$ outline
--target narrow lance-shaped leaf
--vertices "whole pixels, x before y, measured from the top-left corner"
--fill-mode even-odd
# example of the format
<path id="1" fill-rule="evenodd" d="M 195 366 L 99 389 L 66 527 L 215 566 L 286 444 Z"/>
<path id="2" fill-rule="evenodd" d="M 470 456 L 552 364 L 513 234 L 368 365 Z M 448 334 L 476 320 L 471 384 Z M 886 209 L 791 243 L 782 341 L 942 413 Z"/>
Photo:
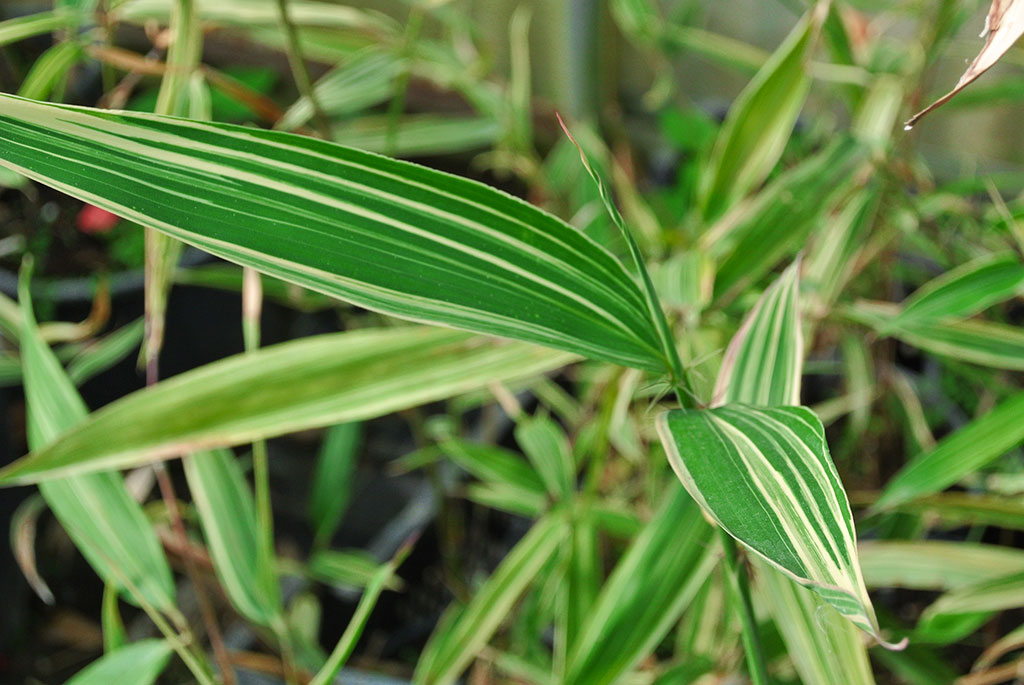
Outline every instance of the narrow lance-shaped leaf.
<path id="1" fill-rule="evenodd" d="M 129 494 L 119 473 L 93 473 L 40 483 L 40 492 L 82 553 L 101 577 L 123 589 L 126 581 L 153 607 L 162 611 L 174 611 L 174 589 L 171 572 L 156 535 L 140 506 Z M 19 290 L 23 313 L 21 345 L 28 416 L 27 422 L 29 446 L 35 450 L 52 444 L 65 431 L 86 420 L 87 408 L 51 350 L 40 338 L 30 303 L 28 277 L 23 277 Z"/>
<path id="2" fill-rule="evenodd" d="M 308 504 L 308 514 L 314 530 L 317 547 L 328 543 L 336 530 L 348 505 L 352 490 L 356 461 L 362 441 L 362 424 L 356 422 L 337 424 L 327 430 L 318 456 Z"/>
<path id="3" fill-rule="evenodd" d="M 1021 327 L 975 319 L 959 321 L 953 320 L 912 320 L 897 326 L 890 323 L 899 316 L 900 306 L 881 302 L 859 302 L 843 311 L 850 319 L 864 324 L 918 348 L 938 355 L 947 356 L 960 361 L 995 368 L 1015 370 L 1024 370 L 1024 331 Z"/>
<path id="4" fill-rule="evenodd" d="M 539 343 L 591 357 L 662 373 L 670 368 L 645 292 L 610 253 L 562 221 L 504 193 L 472 181 L 306 137 L 221 124 L 38 103 L 0 95 L 0 163 L 45 184 L 242 265 L 392 315 Z"/>
<path id="5" fill-rule="evenodd" d="M 821 421 L 807 408 L 779 406 L 799 402 L 803 354 L 797 264 L 790 267 L 764 294 L 733 339 L 720 372 L 715 404 L 727 399 L 733 403 L 707 411 L 672 411 L 659 417 L 658 428 L 670 462 L 689 492 L 726 531 L 796 583 L 808 587 L 855 624 L 877 637 L 878 629 L 860 572 L 851 509 L 827 450 Z M 817 600 L 780 579 L 768 578 L 769 582 L 788 591 L 769 598 L 791 650 L 799 644 L 813 643 L 824 652 L 839 654 L 837 660 L 803 659 L 796 663 L 803 677 L 813 679 L 826 672 L 836 676 L 839 662 L 851 670 L 841 676 L 852 682 L 871 682 L 866 657 L 854 634 L 842 627 L 823 632 L 807 624 Z M 754 407 L 744 404 L 753 400 L 765 406 Z M 766 575 L 776 573 L 769 567 L 761 572 Z"/>
<path id="6" fill-rule="evenodd" d="M 217 576 L 235 608 L 245 617 L 260 625 L 280 627 L 283 619 L 273 560 L 268 558 L 258 530 L 256 510 L 250 490 L 232 454 L 225 450 L 210 450 L 183 457 L 184 470 Z"/>
<path id="7" fill-rule="evenodd" d="M 888 509 L 916 498 L 936 493 L 1024 443 L 1024 391 L 1009 398 L 987 413 L 975 419 L 964 427 L 940 441 L 937 446 L 914 457 L 887 485 L 874 508 L 878 510 Z"/>
<path id="8" fill-rule="evenodd" d="M 30 482 L 61 475 L 137 465 L 206 448 L 237 445 L 300 430 L 374 417 L 486 386 L 489 382 L 509 382 L 555 369 L 575 360 L 573 356 L 522 343 L 492 341 L 456 331 L 418 326 L 322 335 L 272 346 L 209 364 L 131 394 L 101 409 L 80 425 L 63 434 L 59 441 L 43 446 L 0 471 L 0 483 Z"/>
<path id="9" fill-rule="evenodd" d="M 800 261 L 798 260 L 765 292 L 729 344 L 715 386 L 713 402 L 715 406 L 736 402 L 741 402 L 765 406 L 799 405 L 800 401 L 800 387 L 804 352 L 800 321 L 799 296 L 799 279 Z"/>
<path id="10" fill-rule="evenodd" d="M 68 680 L 66 685 L 109 685 L 113 683 L 132 683 L 136 685 L 148 685 L 154 683 L 167 664 L 172 651 L 170 645 L 163 640 L 149 639 L 130 644 L 113 651 L 97 660 Z"/>
<path id="11" fill-rule="evenodd" d="M 644 527 L 616 566 L 585 619 L 578 638 L 570 648 L 566 682 L 593 685 L 616 682 L 655 648 L 690 603 L 712 570 L 718 558 L 711 543 L 711 531 L 699 509 L 684 489 L 674 485 L 658 513 Z"/>
<path id="12" fill-rule="evenodd" d="M 730 343 L 717 380 L 714 405 L 730 402 L 751 402 L 766 406 L 799 405 L 804 355 L 803 326 L 799 291 L 802 260 L 797 260 L 765 291 Z M 840 682 L 870 684 L 873 680 L 866 650 L 855 627 L 834 611 L 824 598 L 794 581 L 768 564 L 759 563 L 755 565 L 758 587 L 763 588 L 762 598 L 772 614 L 798 672 L 805 682 L 816 683 Z"/>
<path id="13" fill-rule="evenodd" d="M 780 157 L 805 100 L 812 79 L 807 68 L 828 3 L 820 3 L 808 13 L 783 44 L 761 69 L 733 104 L 714 147 L 699 191 L 701 208 L 705 219 L 715 219 L 766 178 Z"/>
<path id="14" fill-rule="evenodd" d="M 849 503 L 830 458 L 821 422 L 805 407 L 763 408 L 737 404 L 704 411 L 671 411 L 659 417 L 658 428 L 673 468 L 689 492 L 726 532 L 795 581 L 814 590 L 843 615 L 890 648 L 881 638 L 856 555 L 856 539 Z"/>
<path id="15" fill-rule="evenodd" d="M 997 255 L 984 257 L 965 264 L 938 277 L 918 289 L 904 302 L 902 311 L 893 319 L 888 321 L 884 330 L 890 331 L 905 327 L 925 325 L 945 318 L 964 317 L 980 312 L 991 306 L 1024 292 L 1024 265 L 1014 255 Z"/>
<path id="16" fill-rule="evenodd" d="M 454 607 L 442 618 L 427 644 L 419 662 L 413 679 L 415 683 L 453 683 L 480 649 L 484 647 L 517 600 L 565 540 L 570 530 L 564 511 L 554 511 L 536 522 L 531 529 L 516 545 L 486 582 L 476 591 L 470 603 L 460 611 Z"/>
<path id="17" fill-rule="evenodd" d="M 998 62 L 1001 57 L 1011 48 L 1024 33 L 1024 0 L 993 0 L 985 22 L 985 28 L 981 36 L 987 38 L 984 47 L 951 91 L 917 114 L 907 121 L 905 127 L 908 131 L 927 114 L 950 100 Z"/>

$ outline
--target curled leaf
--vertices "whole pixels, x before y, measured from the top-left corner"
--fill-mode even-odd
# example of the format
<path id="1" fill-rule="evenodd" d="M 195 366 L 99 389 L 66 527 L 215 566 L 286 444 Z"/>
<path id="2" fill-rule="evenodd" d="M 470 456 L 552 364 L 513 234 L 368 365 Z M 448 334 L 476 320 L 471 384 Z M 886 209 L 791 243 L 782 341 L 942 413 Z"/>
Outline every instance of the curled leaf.
<path id="1" fill-rule="evenodd" d="M 1024 0 L 993 0 L 986 20 L 985 29 L 982 34 L 986 41 L 985 45 L 952 90 L 906 122 L 904 130 L 911 130 L 922 117 L 947 102 L 999 61 L 1024 33 Z"/>

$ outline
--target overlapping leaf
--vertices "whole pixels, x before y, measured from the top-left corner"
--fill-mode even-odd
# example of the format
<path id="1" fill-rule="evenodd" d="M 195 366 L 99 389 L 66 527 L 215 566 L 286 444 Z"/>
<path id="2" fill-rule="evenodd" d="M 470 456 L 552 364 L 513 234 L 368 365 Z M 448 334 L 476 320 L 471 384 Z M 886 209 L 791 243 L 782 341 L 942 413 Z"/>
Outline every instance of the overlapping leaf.
<path id="1" fill-rule="evenodd" d="M 211 450 L 196 453 L 183 459 L 185 473 L 217 576 L 235 608 L 245 617 L 258 624 L 269 626 L 283 622 L 282 612 L 273 559 L 269 559 L 260 539 L 255 504 L 248 486 L 232 454 L 225 450 Z"/>
<path id="2" fill-rule="evenodd" d="M 40 492 L 82 553 L 101 577 L 160 611 L 174 611 L 174 588 L 171 572 L 156 535 L 140 506 L 129 495 L 121 475 L 117 473 L 93 473 L 52 480 L 40 484 Z M 87 420 L 88 410 L 51 350 L 40 338 L 29 300 L 29 292 L 25 278 L 20 291 L 23 314 L 21 344 L 28 415 L 27 420 L 29 447 L 38 450 L 52 444 L 62 432 Z"/>
<path id="3" fill-rule="evenodd" d="M 309 138 L 228 125 L 45 104 L 3 95 L 0 100 L 0 163 L 41 182 L 225 258 L 278 277 L 392 315 L 539 343 L 595 358 L 661 372 L 670 368 L 643 290 L 609 252 L 563 222 L 515 198 L 472 181 Z"/>
<path id="4" fill-rule="evenodd" d="M 720 373 L 713 404 L 731 403 L 710 410 L 669 412 L 658 418 L 658 429 L 672 465 L 689 492 L 723 529 L 795 582 L 807 587 L 855 624 L 878 638 L 878 625 L 862 579 L 856 552 L 856 538 L 849 503 L 830 458 L 821 422 L 808 408 L 790 406 L 799 402 L 803 358 L 797 264 L 790 267 L 764 294 L 732 340 Z M 824 633 L 809 623 L 822 607 L 814 608 L 819 600 L 797 587 L 770 599 L 791 649 L 814 642 L 819 653 L 838 653 L 837 660 L 807 659 L 797 662 L 803 676 L 812 680 L 825 672 L 837 676 L 840 663 L 852 669 L 843 676 L 862 683 L 872 680 L 863 651 L 852 631 L 837 626 Z M 786 588 L 783 579 L 768 578 L 768 582 Z"/>
<path id="5" fill-rule="evenodd" d="M 727 532 L 794 580 L 813 589 L 842 614 L 871 635 L 878 636 L 878 628 L 856 558 L 856 540 L 849 503 L 830 458 L 821 423 L 810 410 L 802 407 L 762 408 L 737 404 L 704 411 L 673 411 L 659 417 L 659 431 L 673 467 L 694 498 Z"/>
<path id="6" fill-rule="evenodd" d="M 526 344 L 490 341 L 456 331 L 418 326 L 323 335 L 272 346 L 204 366 L 125 397 L 104 408 L 53 442 L 0 471 L 0 482 L 30 482 L 65 474 L 131 466 L 206 448 L 241 444 L 290 432 L 354 420 L 370 418 L 481 387 L 490 382 L 527 378 L 573 361 L 573 356 Z"/>

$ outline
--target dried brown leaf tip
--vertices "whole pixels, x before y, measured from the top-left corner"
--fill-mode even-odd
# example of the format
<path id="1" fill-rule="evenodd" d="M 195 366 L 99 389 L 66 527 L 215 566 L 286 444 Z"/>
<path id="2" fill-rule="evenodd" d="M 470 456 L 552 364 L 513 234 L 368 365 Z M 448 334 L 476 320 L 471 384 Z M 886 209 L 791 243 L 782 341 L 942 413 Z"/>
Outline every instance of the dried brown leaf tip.
<path id="1" fill-rule="evenodd" d="M 906 122 L 904 130 L 910 130 L 922 117 L 947 102 L 995 64 L 1014 44 L 1024 33 L 1024 0 L 993 0 L 982 36 L 987 39 L 983 48 L 956 85 L 954 89 Z"/>

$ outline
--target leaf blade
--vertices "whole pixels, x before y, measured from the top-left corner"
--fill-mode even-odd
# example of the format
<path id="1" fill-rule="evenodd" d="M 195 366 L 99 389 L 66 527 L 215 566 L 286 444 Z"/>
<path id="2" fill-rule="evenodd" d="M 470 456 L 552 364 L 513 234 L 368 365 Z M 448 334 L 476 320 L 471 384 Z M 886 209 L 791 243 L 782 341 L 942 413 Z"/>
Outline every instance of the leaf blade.
<path id="1" fill-rule="evenodd" d="M 0 483 L 31 482 L 70 473 L 140 464 L 207 448 L 243 444 L 289 432 L 378 416 L 477 388 L 493 381 L 509 381 L 548 371 L 575 360 L 572 356 L 525 344 L 488 341 L 454 330 L 407 327 L 322 335 L 268 347 L 201 367 L 127 396 L 96 412 L 88 421 L 63 434 L 60 441 L 37 450 L 0 471 Z"/>
<path id="2" fill-rule="evenodd" d="M 529 341 L 629 366 L 664 372 L 667 362 L 642 289 L 610 253 L 563 222 L 522 201 L 476 182 L 330 143 L 284 133 L 150 115 L 108 112 L 41 103 L 0 95 L 0 135 L 3 164 L 45 184 L 235 262 L 390 315 Z"/>

